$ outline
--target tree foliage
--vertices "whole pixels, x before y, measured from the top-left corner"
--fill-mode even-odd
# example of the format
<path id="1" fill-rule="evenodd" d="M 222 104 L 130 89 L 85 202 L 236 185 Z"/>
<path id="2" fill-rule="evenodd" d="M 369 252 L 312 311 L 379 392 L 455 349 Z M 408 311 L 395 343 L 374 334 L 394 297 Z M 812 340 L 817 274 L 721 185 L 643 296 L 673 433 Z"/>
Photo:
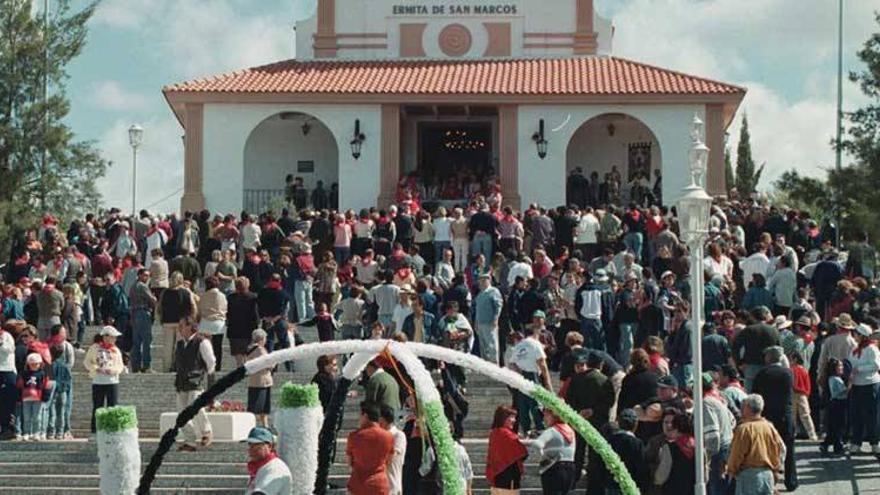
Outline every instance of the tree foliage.
<path id="1" fill-rule="evenodd" d="M 69 0 L 52 0 L 52 11 L 45 16 L 34 8 L 33 0 L 0 0 L 0 253 L 9 249 L 11 236 L 25 227 L 34 225 L 34 218 L 45 211 L 65 219 L 97 207 L 100 199 L 94 183 L 104 174 L 107 165 L 90 142 L 77 141 L 72 131 L 63 121 L 71 108 L 65 92 L 67 78 L 66 66 L 82 52 L 86 42 L 88 22 L 97 6 L 93 2 L 81 10 L 72 10 Z"/>
<path id="2" fill-rule="evenodd" d="M 795 171 L 787 172 L 776 183 L 776 187 L 790 199 L 799 202 L 818 216 L 827 217 L 837 212 L 841 221 L 840 231 L 845 240 L 856 238 L 860 232 L 867 232 L 874 243 L 880 242 L 880 218 L 877 214 L 880 209 L 880 175 L 880 12 L 875 14 L 878 30 L 866 42 L 857 55 L 866 66 L 863 71 L 850 73 L 850 79 L 857 84 L 869 100 L 866 106 L 846 115 L 849 124 L 846 136 L 842 143 L 842 149 L 853 161 L 839 170 L 829 169 L 824 179 L 803 177 Z"/>
<path id="3" fill-rule="evenodd" d="M 757 169 L 752 156 L 747 116 L 744 114 L 743 116 L 739 142 L 737 148 L 737 160 L 735 174 L 735 182 L 738 193 L 743 197 L 746 197 L 755 191 L 761 176 L 764 168 L 763 164 Z"/>

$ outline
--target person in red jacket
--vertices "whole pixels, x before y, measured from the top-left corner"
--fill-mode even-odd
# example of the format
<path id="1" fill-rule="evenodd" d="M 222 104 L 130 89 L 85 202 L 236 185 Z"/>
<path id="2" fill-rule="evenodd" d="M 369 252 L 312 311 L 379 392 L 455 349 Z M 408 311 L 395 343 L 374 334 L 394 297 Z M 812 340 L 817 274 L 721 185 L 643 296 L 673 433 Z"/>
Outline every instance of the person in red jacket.
<path id="1" fill-rule="evenodd" d="M 811 382 L 808 372 L 803 365 L 803 358 L 797 351 L 790 356 L 791 368 L 794 378 L 794 386 L 793 409 L 796 418 L 799 418 L 811 441 L 817 441 L 818 439 L 813 421 L 812 420 L 809 402 L 809 397 L 811 393 Z"/>
<path id="2" fill-rule="evenodd" d="M 394 452 L 393 436 L 379 425 L 380 410 L 378 404 L 363 402 L 361 408 L 360 428 L 349 435 L 346 448 L 346 452 L 351 470 L 351 475 L 347 486 L 349 495 L 389 495 L 389 486 L 387 474 L 387 467 Z"/>

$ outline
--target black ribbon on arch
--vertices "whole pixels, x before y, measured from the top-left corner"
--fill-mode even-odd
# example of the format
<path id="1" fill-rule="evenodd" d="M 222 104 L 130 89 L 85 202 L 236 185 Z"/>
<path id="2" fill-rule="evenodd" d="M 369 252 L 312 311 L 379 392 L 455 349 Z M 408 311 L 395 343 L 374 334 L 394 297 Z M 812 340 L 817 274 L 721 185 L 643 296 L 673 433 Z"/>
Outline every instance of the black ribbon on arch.
<path id="1" fill-rule="evenodd" d="M 180 429 L 185 425 L 203 408 L 213 403 L 214 399 L 246 377 L 246 369 L 243 365 L 223 377 L 216 382 L 178 415 L 174 427 L 164 433 L 143 474 L 136 492 L 139 495 L 148 495 L 152 484 L 165 456 L 174 444 Z"/>
<path id="2" fill-rule="evenodd" d="M 341 376 L 338 382 L 327 408 L 319 437 L 318 462 L 314 492 L 315 495 L 326 495 L 328 487 L 329 472 L 335 457 L 337 433 L 341 428 L 344 412 L 344 407 L 348 392 L 353 381 Z"/>

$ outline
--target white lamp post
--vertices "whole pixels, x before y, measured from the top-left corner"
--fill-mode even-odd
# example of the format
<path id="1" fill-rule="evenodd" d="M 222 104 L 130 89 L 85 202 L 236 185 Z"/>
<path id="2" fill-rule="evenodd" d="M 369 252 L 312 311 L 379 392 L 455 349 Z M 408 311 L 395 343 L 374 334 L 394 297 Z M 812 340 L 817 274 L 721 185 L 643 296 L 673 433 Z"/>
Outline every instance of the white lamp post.
<path id="1" fill-rule="evenodd" d="M 132 191 L 132 215 L 137 216 L 136 205 L 136 197 L 137 191 L 136 187 L 137 175 L 137 155 L 138 149 L 142 143 L 144 130 L 140 125 L 134 124 L 128 130 L 130 147 L 131 145 L 133 152 L 133 168 Z"/>
<path id="2" fill-rule="evenodd" d="M 706 486 L 704 468 L 703 409 L 701 336 L 703 323 L 704 282 L 703 277 L 703 244 L 708 233 L 712 199 L 702 187 L 703 178 L 706 172 L 709 149 L 703 142 L 703 122 L 695 114 L 692 135 L 693 142 L 689 155 L 691 178 L 691 184 L 685 188 L 677 206 L 681 234 L 690 251 L 691 299 L 691 332 L 693 364 L 694 424 L 696 447 L 696 483 L 694 493 L 698 495 L 705 495 Z"/>

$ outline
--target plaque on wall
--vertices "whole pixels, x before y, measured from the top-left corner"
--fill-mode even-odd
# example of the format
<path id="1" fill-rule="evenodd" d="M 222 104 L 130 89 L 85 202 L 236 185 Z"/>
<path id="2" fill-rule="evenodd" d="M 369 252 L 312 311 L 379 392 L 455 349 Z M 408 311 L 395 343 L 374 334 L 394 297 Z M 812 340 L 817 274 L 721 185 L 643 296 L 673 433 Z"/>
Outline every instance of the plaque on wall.
<path id="1" fill-rule="evenodd" d="M 314 161 L 308 160 L 310 161 L 297 161 L 297 173 L 314 173 L 315 168 Z"/>

